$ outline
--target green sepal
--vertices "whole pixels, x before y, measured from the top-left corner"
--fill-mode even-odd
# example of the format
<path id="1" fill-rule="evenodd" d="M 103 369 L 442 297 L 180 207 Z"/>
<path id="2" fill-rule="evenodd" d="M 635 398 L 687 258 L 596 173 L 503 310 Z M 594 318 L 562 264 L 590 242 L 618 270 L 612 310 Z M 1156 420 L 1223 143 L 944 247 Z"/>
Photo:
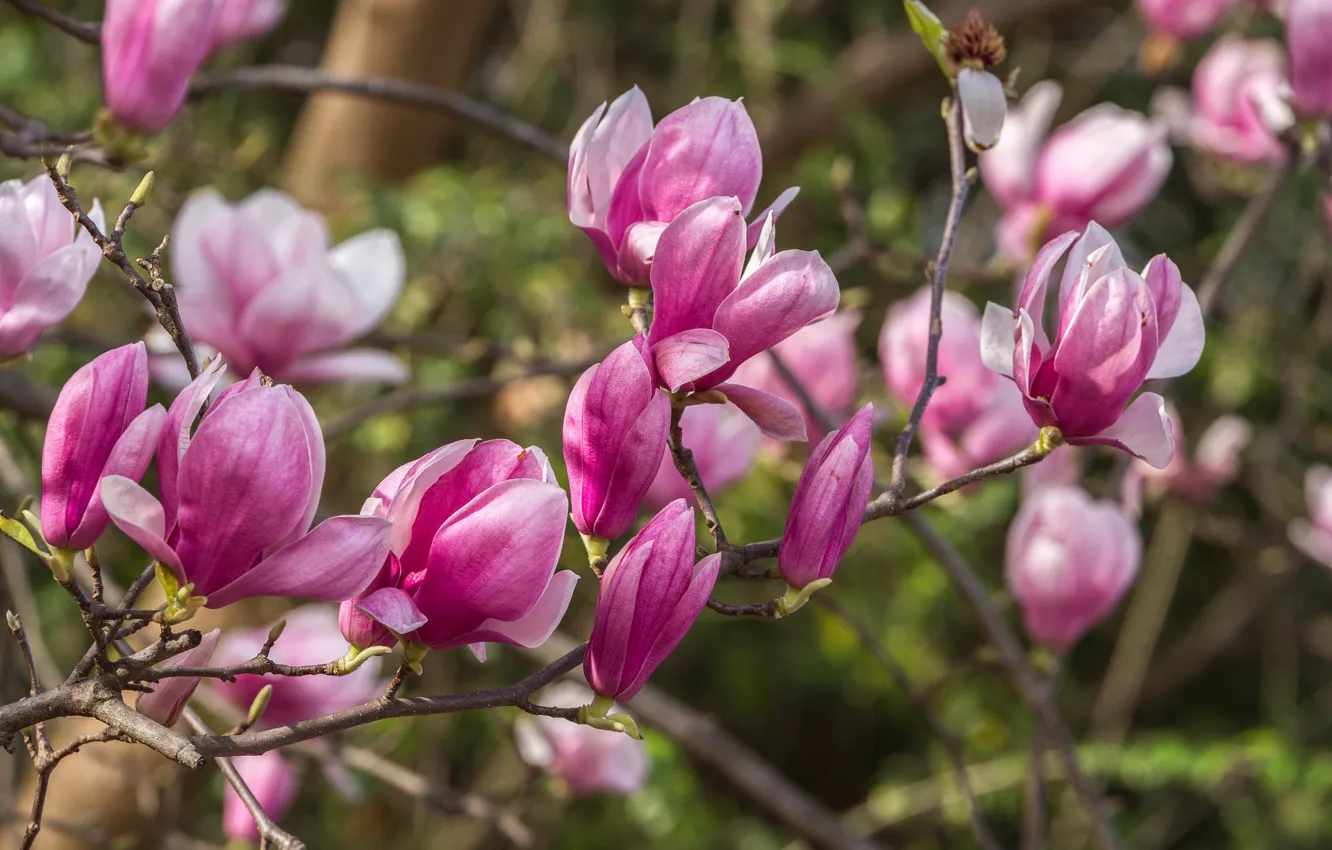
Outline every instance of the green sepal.
<path id="1" fill-rule="evenodd" d="M 49 560 L 49 555 L 39 548 L 30 530 L 22 523 L 8 516 L 0 515 L 0 531 L 45 561 Z"/>
<path id="2" fill-rule="evenodd" d="M 952 80 L 952 75 L 945 52 L 946 30 L 937 16 L 920 0 L 904 0 L 904 7 L 913 31 L 917 33 L 925 46 L 935 58 L 945 76 Z"/>

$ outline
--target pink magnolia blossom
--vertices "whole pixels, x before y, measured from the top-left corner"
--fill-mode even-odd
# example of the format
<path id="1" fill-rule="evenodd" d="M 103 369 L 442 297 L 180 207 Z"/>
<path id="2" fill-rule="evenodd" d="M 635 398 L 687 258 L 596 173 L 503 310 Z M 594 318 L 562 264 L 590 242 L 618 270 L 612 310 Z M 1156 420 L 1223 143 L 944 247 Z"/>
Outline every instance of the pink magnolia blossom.
<path id="1" fill-rule="evenodd" d="M 103 86 L 107 107 L 120 125 L 145 133 L 156 133 L 172 122 L 184 104 L 190 79 L 211 53 L 223 0 L 107 0 L 101 34 Z"/>
<path id="2" fill-rule="evenodd" d="M 247 711 L 262 688 L 271 684 L 273 691 L 260 723 L 269 726 L 285 725 L 354 707 L 373 700 L 383 692 L 386 682 L 380 674 L 380 658 L 374 656 L 364 661 L 355 671 L 343 676 L 309 676 L 289 677 L 243 674 L 233 682 L 216 682 L 213 686 L 219 695 L 243 711 Z M 337 608 L 327 605 L 310 603 L 284 615 L 286 626 L 269 655 L 274 662 L 293 666 L 316 665 L 342 659 L 348 648 L 339 626 Z M 222 638 L 212 660 L 219 667 L 240 664 L 254 657 L 264 645 L 269 627 L 228 631 Z"/>
<path id="3" fill-rule="evenodd" d="M 693 509 L 679 499 L 662 510 L 616 554 L 603 573 L 594 623 L 583 667 L 587 681 L 599 696 L 622 700 L 632 699 L 657 667 L 681 641 L 705 605 L 715 585 L 722 555 L 712 554 L 695 564 L 695 523 Z"/>
<path id="4" fill-rule="evenodd" d="M 279 751 L 275 750 L 255 756 L 243 756 L 232 759 L 234 766 L 267 815 L 275 822 L 280 823 L 290 811 L 299 790 L 299 781 L 296 771 Z M 260 836 L 252 815 L 228 782 L 223 790 L 223 831 L 228 838 L 246 842 L 256 842 Z"/>
<path id="5" fill-rule="evenodd" d="M 1118 505 L 1096 501 L 1078 487 L 1049 487 L 1032 494 L 1023 504 L 1009 530 L 1006 553 L 1006 570 L 1009 587 L 1021 608 L 1027 631 L 1033 639 L 1060 651 L 1067 649 L 1087 631 L 1107 617 L 1131 585 L 1139 567 L 1142 546 L 1139 531 Z"/>
<path id="6" fill-rule="evenodd" d="M 855 399 L 860 380 L 855 334 L 862 317 L 858 311 L 845 311 L 805 327 L 771 348 L 821 408 L 841 421 Z M 809 439 L 818 441 L 827 433 L 804 406 L 795 390 L 784 380 L 769 356 L 762 354 L 750 359 L 737 368 L 733 379 L 738 383 L 785 399 L 801 412 Z"/>
<path id="7" fill-rule="evenodd" d="M 692 451 L 701 476 L 711 495 L 715 495 L 747 475 L 753 465 L 759 441 L 759 430 L 745 415 L 732 405 L 692 405 L 683 412 L 681 421 L 684 446 Z M 693 500 L 692 490 L 676 468 L 669 446 L 664 446 L 656 475 L 648 489 L 645 502 L 657 511 L 676 499 Z"/>
<path id="8" fill-rule="evenodd" d="M 287 10 L 287 0 L 220 0 L 221 5 L 214 33 L 214 52 L 221 51 L 251 40 L 269 32 L 281 21 Z"/>
<path id="9" fill-rule="evenodd" d="M 569 473 L 573 523 L 579 532 L 589 537 L 612 541 L 632 527 L 666 446 L 671 413 L 669 399 L 659 389 L 645 341 L 641 335 L 618 347 L 604 361 L 587 369 L 574 386 L 567 403 L 563 431 L 563 451 Z"/>
<path id="10" fill-rule="evenodd" d="M 572 571 L 557 571 L 569 503 L 541 449 L 523 448 L 506 440 L 463 440 L 445 446 L 390 473 L 363 506 L 363 514 L 387 518 L 392 525 L 391 548 L 379 574 L 362 595 L 343 604 L 339 615 L 344 637 L 356 647 L 392 646 L 397 636 L 439 650 L 469 645 L 484 660 L 487 641 L 531 647 L 543 644 L 563 618 L 578 578 Z"/>
<path id="11" fill-rule="evenodd" d="M 151 692 L 140 694 L 134 706 L 138 712 L 164 726 L 172 725 L 197 688 L 199 677 L 175 676 L 162 679 L 154 685 Z M 190 668 L 207 667 L 210 663 L 220 635 L 220 630 L 215 629 L 203 635 L 199 644 L 190 650 L 170 658 L 158 665 L 159 672 L 182 667 Z"/>
<path id="12" fill-rule="evenodd" d="M 570 220 L 590 237 L 613 276 L 625 284 L 646 284 L 658 239 L 664 227 L 689 206 L 715 196 L 736 196 L 746 216 L 754 203 L 763 170 L 757 133 L 742 103 L 717 97 L 699 99 L 665 117 L 655 128 L 646 98 L 636 86 L 612 102 L 608 111 L 604 103 L 582 124 L 569 149 L 568 204 Z M 786 190 L 750 227 L 749 238 L 752 245 L 768 212 L 778 216 L 799 191 L 796 187 Z"/>
<path id="13" fill-rule="evenodd" d="M 1238 5 L 1241 0 L 1137 0 L 1138 9 L 1151 30 L 1176 40 L 1190 40 L 1207 34 L 1230 9 Z"/>
<path id="14" fill-rule="evenodd" d="M 216 386 L 225 367 L 215 360 L 170 406 L 157 450 L 160 501 L 130 478 L 114 474 L 101 479 L 102 502 L 118 527 L 173 573 L 182 586 L 190 582 L 214 609 L 254 595 L 298 596 L 337 601 L 355 596 L 374 578 L 388 551 L 388 523 L 377 517 L 335 516 L 311 529 L 325 474 L 325 453 L 322 435 L 310 404 L 288 385 L 268 385 L 257 372 L 222 391 L 195 428 L 193 424 L 204 402 Z"/>
<path id="15" fill-rule="evenodd" d="M 1140 275 L 1129 269 L 1112 237 L 1093 222 L 1081 236 L 1074 231 L 1055 238 L 1039 253 L 1027 275 L 1015 311 L 989 303 L 982 325 L 982 354 L 987 367 L 1014 379 L 1035 425 L 1057 427 L 1067 442 L 1076 445 L 1109 445 L 1129 452 L 1163 469 L 1174 454 L 1174 440 L 1161 396 L 1144 392 L 1124 409 L 1145 380 L 1175 377 L 1189 372 L 1200 358 L 1205 339 L 1202 314 L 1193 291 L 1183 283 L 1178 268 L 1165 254 L 1153 258 Z M 1051 343 L 1044 319 L 1047 286 L 1056 265 L 1068 254 L 1059 290 L 1055 338 Z"/>
<path id="16" fill-rule="evenodd" d="M 65 319 L 81 299 L 102 255 L 86 231 L 76 225 L 61 203 L 50 179 L 43 174 L 25 183 L 17 179 L 0 183 L 0 300 L 0 359 L 14 358 L 30 350 L 42 332 Z M 106 227 L 100 203 L 94 202 L 88 215 L 102 230 Z"/>
<path id="17" fill-rule="evenodd" d="M 802 414 L 790 402 L 771 393 L 728 381 L 741 364 L 835 311 L 840 295 L 835 275 L 817 252 L 789 250 L 774 254 L 775 228 L 770 214 L 750 260 L 745 264 L 746 237 L 739 199 L 718 197 L 697 203 L 680 213 L 662 233 L 651 274 L 654 297 L 654 317 L 648 340 L 659 382 L 672 393 L 717 389 L 756 423 L 767 437 L 784 440 L 804 440 L 806 436 Z"/>
<path id="18" fill-rule="evenodd" d="M 111 522 L 97 488 L 104 475 L 121 475 L 137 481 L 148 469 L 167 416 L 160 404 L 144 410 L 148 386 L 147 354 L 143 343 L 134 343 L 106 352 L 76 371 L 60 392 L 48 422 L 42 454 L 42 482 L 41 521 L 43 535 L 50 546 L 79 550 L 92 546 Z"/>
<path id="19" fill-rule="evenodd" d="M 1286 87 L 1285 54 L 1278 42 L 1269 40 L 1245 41 L 1232 36 L 1218 41 L 1199 64 L 1194 74 L 1192 111 L 1182 115 L 1184 134 L 1190 143 L 1219 158 L 1243 164 L 1282 161 L 1287 155 L 1273 128 L 1294 123 L 1282 93 Z"/>
<path id="20" fill-rule="evenodd" d="M 1160 491 L 1168 489 L 1192 501 L 1203 502 L 1210 500 L 1218 490 L 1231 482 L 1238 473 L 1240 455 L 1250 441 L 1252 430 L 1248 422 L 1236 415 L 1225 415 L 1215 420 L 1201 436 L 1190 458 L 1183 439 L 1183 425 L 1176 410 L 1168 406 L 1176 448 L 1175 455 L 1166 467 L 1159 470 L 1140 460 L 1134 463 L 1127 478 L 1135 478 L 1159 495 Z"/>
<path id="21" fill-rule="evenodd" d="M 332 248 L 323 218 L 276 190 L 261 190 L 237 205 L 229 204 L 211 189 L 193 195 L 179 213 L 173 233 L 172 254 L 182 316 L 195 341 L 220 352 L 242 375 L 257 367 L 266 374 L 287 381 L 361 380 L 398 382 L 407 378 L 403 364 L 384 351 L 343 347 L 378 325 L 395 301 L 405 278 L 404 260 L 398 236 L 389 230 L 369 230 Z"/>
<path id="22" fill-rule="evenodd" d="M 945 291 L 941 314 L 943 332 L 938 351 L 938 373 L 947 380 L 936 389 L 921 421 L 920 437 L 927 460 L 937 475 L 946 480 L 1002 459 L 1035 439 L 1037 432 L 1023 406 L 1021 394 L 1003 377 L 986 368 L 981 358 L 979 313 L 971 302 L 956 292 Z M 889 392 L 905 408 L 910 409 L 924 383 L 930 316 L 931 293 L 928 286 L 889 310 L 880 334 L 879 355 Z"/>
<path id="23" fill-rule="evenodd" d="M 1164 126 L 1157 125 L 1142 115 L 1105 103 L 1085 111 L 1046 138 L 1063 92 L 1055 82 L 1043 81 L 1033 86 L 1019 105 L 1010 111 L 1000 143 L 979 157 L 980 172 L 986 186 L 1005 213 L 995 233 L 1000 252 L 1015 263 L 1026 263 L 1051 234 L 1083 229 L 1093 220 L 1113 228 L 1130 220 L 1156 197 L 1171 167 L 1172 157 Z"/>
<path id="24" fill-rule="evenodd" d="M 650 762 L 645 743 L 628 735 L 552 717 L 522 715 L 516 723 L 514 730 L 517 748 L 524 761 L 554 777 L 575 794 L 606 792 L 630 796 L 640 789 L 646 780 Z M 589 689 L 565 680 L 547 688 L 535 699 L 541 705 L 572 708 L 589 704 L 594 696 Z M 609 709 L 613 714 L 624 709 L 616 704 Z"/>
<path id="25" fill-rule="evenodd" d="M 792 497 L 778 558 L 779 571 L 789 587 L 799 590 L 820 579 L 830 579 L 858 532 L 873 487 L 873 465 L 871 448 L 873 405 L 866 405 L 838 431 L 825 437 L 811 453 Z"/>
<path id="26" fill-rule="evenodd" d="M 1319 464 L 1309 468 L 1305 480 L 1305 489 L 1309 518 L 1296 520 L 1290 524 L 1289 534 L 1292 542 L 1310 557 L 1332 569 L 1332 467 Z"/>
<path id="27" fill-rule="evenodd" d="M 1299 111 L 1311 117 L 1332 117 L 1332 5 L 1324 0 L 1282 0 L 1281 10 L 1285 20 L 1286 44 L 1290 59 L 1291 86 L 1294 104 Z"/>

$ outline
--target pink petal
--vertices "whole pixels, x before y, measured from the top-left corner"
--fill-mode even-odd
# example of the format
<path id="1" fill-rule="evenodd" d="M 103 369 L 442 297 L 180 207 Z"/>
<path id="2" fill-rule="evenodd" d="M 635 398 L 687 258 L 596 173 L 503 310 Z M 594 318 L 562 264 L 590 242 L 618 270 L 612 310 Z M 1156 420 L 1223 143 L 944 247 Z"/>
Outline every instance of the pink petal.
<path id="1" fill-rule="evenodd" d="M 341 243 L 327 253 L 327 259 L 330 266 L 341 275 L 356 303 L 357 312 L 348 318 L 352 336 L 358 336 L 374 328 L 380 323 L 396 301 L 405 281 L 405 259 L 400 239 L 392 230 L 378 229 L 359 234 Z"/>
<path id="2" fill-rule="evenodd" d="M 1147 379 L 1171 378 L 1186 374 L 1198 363 L 1205 345 L 1205 327 L 1200 305 L 1193 290 L 1186 285 L 1181 285 L 1179 307 L 1173 323 L 1161 343 Z"/>
<path id="3" fill-rule="evenodd" d="M 303 356 L 283 369 L 282 377 L 295 383 L 306 382 L 316 383 L 343 381 L 356 382 L 401 384 L 408 380 L 410 373 L 405 364 L 388 352 L 375 349 L 349 349 L 339 351 Z"/>
<path id="4" fill-rule="evenodd" d="M 1174 455 L 1174 440 L 1171 426 L 1162 397 L 1154 393 L 1143 393 L 1127 408 L 1115 423 L 1103 431 L 1091 437 L 1070 439 L 1070 443 L 1081 445 L 1108 445 L 1124 450 L 1140 458 L 1157 469 L 1165 469 Z"/>
<path id="5" fill-rule="evenodd" d="M 614 100 L 591 134 L 585 158 L 586 177 L 592 208 L 603 212 L 608 208 L 613 191 L 632 159 L 648 142 L 653 132 L 653 122 L 650 107 L 642 91 L 636 85 Z"/>
<path id="6" fill-rule="evenodd" d="M 388 554 L 389 522 L 381 518 L 361 516 L 335 516 L 325 521 L 294 542 L 269 556 L 225 586 L 208 594 L 210 607 L 215 608 L 252 596 L 296 596 L 337 601 L 349 599 L 360 593 L 375 579 Z"/>
<path id="7" fill-rule="evenodd" d="M 356 605 L 358 609 L 398 635 L 406 635 L 416 630 L 426 623 L 428 618 L 419 609 L 410 595 L 403 590 L 393 587 L 386 587 L 374 592 L 360 600 Z"/>
<path id="8" fill-rule="evenodd" d="M 132 421 L 114 447 L 102 472 L 103 476 L 123 476 L 133 481 L 141 478 L 151 461 L 166 418 L 166 410 L 158 403 L 144 411 Z M 95 491 L 72 539 L 78 540 L 91 530 L 98 536 L 109 520 L 107 512 L 102 503 L 99 486 Z"/>
<path id="9" fill-rule="evenodd" d="M 1010 378 L 1014 377 L 1015 336 L 1017 329 L 1017 320 L 1011 310 L 993 302 L 987 302 L 981 325 L 980 353 L 982 361 L 986 367 L 995 372 Z"/>
<path id="10" fill-rule="evenodd" d="M 800 187 L 788 187 L 768 207 L 758 214 L 748 226 L 746 235 L 747 243 L 747 250 L 754 250 L 759 244 L 762 231 L 767 228 L 769 220 L 775 223 L 787 207 L 793 202 L 800 192 Z"/>
<path id="11" fill-rule="evenodd" d="M 717 97 L 706 97 L 667 115 L 653 131 L 642 173 L 640 192 L 646 219 L 669 222 L 691 205 L 706 198 L 738 196 L 742 211 L 748 213 L 756 196 L 762 173 L 761 154 L 757 133 L 742 103 Z"/>
<path id="12" fill-rule="evenodd" d="M 194 424 L 200 410 L 221 379 L 227 367 L 222 357 L 215 357 L 201 372 L 176 398 L 169 407 L 157 452 L 159 489 L 166 514 L 166 528 L 174 528 L 176 510 L 178 503 L 178 485 L 180 461 L 190 443 Z"/>
<path id="13" fill-rule="evenodd" d="M 1058 83 L 1051 81 L 1042 81 L 1032 85 L 1018 106 L 1010 109 L 1003 132 L 996 146 L 979 157 L 979 170 L 986 188 L 1006 211 L 1011 210 L 1030 198 L 1032 193 L 1038 154 L 1049 130 L 1054 113 L 1062 97 L 1062 91 Z"/>
<path id="14" fill-rule="evenodd" d="M 791 441 L 805 441 L 807 437 L 804 417 L 794 405 L 779 396 L 737 384 L 725 383 L 715 387 L 726 395 L 727 400 L 744 412 L 759 428 L 764 435 L 776 440 Z"/>
<path id="15" fill-rule="evenodd" d="M 661 340 L 652 347 L 655 365 L 661 380 L 671 392 L 676 392 L 682 387 L 722 367 L 730 360 L 729 345 L 726 337 L 712 330 L 699 328 L 682 332 Z"/>
<path id="16" fill-rule="evenodd" d="M 686 330 L 711 327 L 718 308 L 739 283 L 744 259 L 745 229 L 739 201 L 733 197 L 715 197 L 690 206 L 674 219 L 663 232 L 657 245 L 651 273 L 654 302 L 654 315 L 649 341 L 655 343 Z"/>
<path id="17" fill-rule="evenodd" d="M 485 620 L 469 638 L 475 643 L 496 642 L 532 648 L 540 646 L 551 636 L 562 620 L 571 601 L 579 576 L 571 570 L 560 570 L 555 573 L 535 607 L 525 616 L 515 621 L 506 621 L 495 619 Z M 478 656 L 481 661 L 485 660 L 484 651 Z"/>
<path id="18" fill-rule="evenodd" d="M 625 700 L 632 699 L 659 665 L 682 640 L 694 623 L 714 589 L 719 572 L 722 556 L 719 552 L 706 557 L 695 566 L 692 580 L 687 590 L 680 598 L 647 654 L 645 662 L 634 679 L 619 691 L 618 698 Z"/>
<path id="19" fill-rule="evenodd" d="M 278 750 L 273 750 L 257 756 L 245 756 L 234 758 L 233 764 L 247 786 L 257 799 L 266 814 L 277 823 L 284 819 L 295 801 L 299 788 L 299 779 L 296 772 Z M 228 782 L 224 787 L 223 830 L 227 837 L 247 844 L 259 840 L 259 832 L 249 811 Z"/>
<path id="20" fill-rule="evenodd" d="M 98 249 L 78 244 L 71 244 L 43 258 L 25 275 L 13 293 L 8 307 L 0 317 L 0 355 L 9 356 L 20 354 L 29 349 L 43 331 L 65 319 L 81 299 L 100 258 Z"/>
<path id="21" fill-rule="evenodd" d="M 135 707 L 138 712 L 164 726 L 173 724 L 197 687 L 200 678 L 181 676 L 163 679 L 153 686 L 153 692 L 139 695 Z M 164 661 L 157 669 L 166 670 L 182 667 L 206 667 L 210 662 L 220 634 L 220 629 L 215 629 L 203 635 L 198 646 Z"/>
<path id="22" fill-rule="evenodd" d="M 112 475 L 102 479 L 99 489 L 102 505 L 118 527 L 155 559 L 171 567 L 183 583 L 189 580 L 183 573 L 180 561 L 173 549 L 165 540 L 165 521 L 162 505 L 146 490 L 133 480 L 119 475 Z"/>

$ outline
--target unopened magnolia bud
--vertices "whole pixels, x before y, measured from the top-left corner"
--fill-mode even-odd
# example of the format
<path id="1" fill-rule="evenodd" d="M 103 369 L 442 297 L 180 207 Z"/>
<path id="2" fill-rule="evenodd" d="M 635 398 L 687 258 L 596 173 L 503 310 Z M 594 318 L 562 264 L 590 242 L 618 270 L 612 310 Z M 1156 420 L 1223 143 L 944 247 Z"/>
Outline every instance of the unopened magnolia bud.
<path id="1" fill-rule="evenodd" d="M 148 196 L 153 188 L 155 180 L 155 175 L 153 171 L 149 171 L 144 175 L 130 199 L 130 203 L 138 207 L 146 205 Z"/>
<path id="2" fill-rule="evenodd" d="M 272 685 L 265 685 L 254 698 L 249 709 L 246 722 L 248 726 L 252 726 L 258 722 L 267 708 L 271 698 L 273 690 Z"/>
<path id="3" fill-rule="evenodd" d="M 72 162 L 73 146 L 66 148 L 55 164 L 56 171 L 62 182 L 68 182 Z"/>
<path id="4" fill-rule="evenodd" d="M 272 626 L 267 635 L 267 644 L 271 646 L 276 643 L 283 633 L 286 627 L 287 623 L 286 619 L 282 619 Z"/>
<path id="5" fill-rule="evenodd" d="M 6 610 L 6 620 L 10 630 L 16 632 L 20 630 L 21 624 L 16 615 L 12 611 Z"/>

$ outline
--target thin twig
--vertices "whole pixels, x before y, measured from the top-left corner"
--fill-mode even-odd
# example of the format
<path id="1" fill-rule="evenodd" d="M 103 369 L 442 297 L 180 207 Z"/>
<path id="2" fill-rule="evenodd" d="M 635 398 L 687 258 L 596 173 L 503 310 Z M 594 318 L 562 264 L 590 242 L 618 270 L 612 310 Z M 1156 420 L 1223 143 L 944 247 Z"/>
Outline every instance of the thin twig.
<path id="1" fill-rule="evenodd" d="M 440 89 L 407 80 L 374 77 L 360 78 L 331 74 L 316 68 L 277 64 L 245 67 L 217 74 L 196 76 L 191 86 L 191 95 L 199 96 L 226 90 L 273 89 L 305 93 L 333 91 L 456 114 L 526 146 L 559 163 L 568 162 L 568 146 L 533 125 L 509 115 L 492 106 L 472 99 L 458 92 Z"/>
<path id="2" fill-rule="evenodd" d="M 683 404 L 673 402 L 669 434 L 669 446 L 676 469 L 688 484 L 703 515 L 706 527 L 711 534 L 718 552 L 724 552 L 727 548 L 727 539 L 714 505 L 700 474 L 692 451 L 684 445 L 681 419 L 685 408 Z"/>
<path id="3" fill-rule="evenodd" d="M 949 151 L 952 194 L 938 254 L 931 268 L 931 302 L 929 332 L 924 381 L 918 394 L 907 422 L 896 441 L 889 488 L 890 499 L 900 498 L 906 486 L 906 468 L 907 456 L 931 397 L 940 383 L 938 372 L 938 351 L 942 335 L 942 304 L 950 263 L 969 186 L 966 170 L 960 99 L 955 92 L 945 112 Z"/>
<path id="4" fill-rule="evenodd" d="M 988 478 L 1011 473 L 1040 461 L 1047 456 L 1048 451 L 1043 451 L 1037 444 L 1033 444 L 1015 455 L 964 474 L 906 499 L 892 498 L 890 490 L 876 498 L 866 511 L 866 521 L 877 518 L 881 515 L 895 515 L 910 511 L 941 497 Z"/>
<path id="5" fill-rule="evenodd" d="M 35 0 L 3 0 L 25 14 L 39 18 L 66 33 L 85 43 L 99 44 L 101 35 L 101 25 L 97 23 L 83 22 L 58 12 Z"/>
<path id="6" fill-rule="evenodd" d="M 1228 234 L 1197 290 L 1199 305 L 1204 317 L 1209 314 L 1222 286 L 1233 271 L 1244 251 L 1256 235 L 1291 171 L 1290 163 L 1284 161 L 1271 167 L 1258 193 L 1251 197 Z"/>

